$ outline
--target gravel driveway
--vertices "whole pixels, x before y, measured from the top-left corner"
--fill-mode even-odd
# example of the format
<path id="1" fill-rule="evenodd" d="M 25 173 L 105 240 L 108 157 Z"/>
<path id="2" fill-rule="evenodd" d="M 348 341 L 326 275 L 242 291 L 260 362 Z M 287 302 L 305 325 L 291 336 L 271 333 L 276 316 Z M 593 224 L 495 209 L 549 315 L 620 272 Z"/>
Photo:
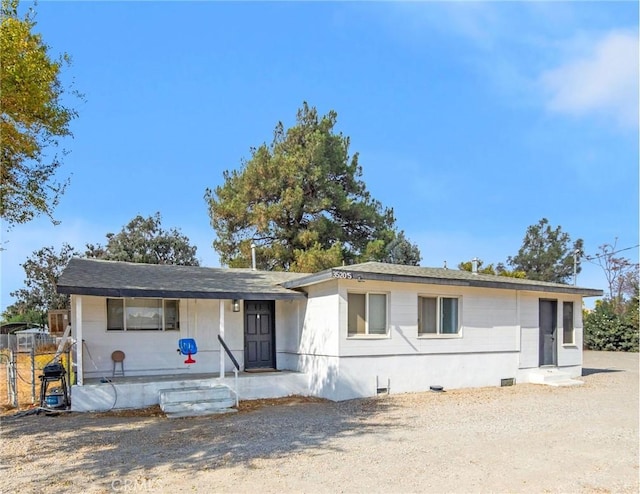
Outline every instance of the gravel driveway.
<path id="1" fill-rule="evenodd" d="M 583 387 L 557 388 L 534 385 L 412 394 L 337 403 L 315 400 L 291 400 L 262 403 L 230 415 L 170 420 L 159 414 L 65 414 L 57 416 L 2 417 L 1 492 L 228 492 L 232 493 L 339 492 L 405 492 L 638 492 L 638 389 L 638 354 L 585 352 Z"/>

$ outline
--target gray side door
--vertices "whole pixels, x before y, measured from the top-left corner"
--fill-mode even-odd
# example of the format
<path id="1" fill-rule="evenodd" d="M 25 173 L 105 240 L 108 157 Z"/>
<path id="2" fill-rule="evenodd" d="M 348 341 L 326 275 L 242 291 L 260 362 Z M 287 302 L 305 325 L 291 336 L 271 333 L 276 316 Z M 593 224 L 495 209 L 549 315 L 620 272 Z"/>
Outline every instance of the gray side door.
<path id="1" fill-rule="evenodd" d="M 539 302 L 539 366 L 550 365 L 557 365 L 557 300 L 547 300 L 541 299 Z"/>
<path id="2" fill-rule="evenodd" d="M 273 301 L 245 301 L 245 369 L 271 368 L 275 369 L 275 358 L 274 305 Z"/>

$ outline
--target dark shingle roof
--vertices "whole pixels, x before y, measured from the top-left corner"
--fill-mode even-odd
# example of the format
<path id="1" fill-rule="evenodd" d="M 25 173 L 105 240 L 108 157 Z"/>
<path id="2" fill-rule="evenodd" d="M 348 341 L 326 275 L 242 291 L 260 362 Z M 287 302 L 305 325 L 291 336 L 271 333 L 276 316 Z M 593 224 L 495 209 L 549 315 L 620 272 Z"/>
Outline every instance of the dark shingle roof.
<path id="1" fill-rule="evenodd" d="M 231 299 L 236 298 L 248 300 L 305 298 L 305 294 L 284 287 L 280 284 L 304 275 L 295 273 L 255 271 L 250 269 L 232 269 L 134 263 L 72 258 L 58 280 L 57 289 L 59 293 L 70 294 L 122 297 L 200 298 L 205 299 Z"/>
<path id="2" fill-rule="evenodd" d="M 376 262 L 369 262 L 350 266 L 337 267 L 314 274 L 304 276 L 284 282 L 283 286 L 290 288 L 299 288 L 328 280 L 334 278 L 339 278 L 350 273 L 353 279 L 362 280 L 375 280 L 397 282 L 448 285 L 522 290 L 573 294 L 585 296 L 599 296 L 603 294 L 602 290 L 577 287 L 570 285 L 492 275 L 473 273 L 463 270 L 400 265 Z"/>
<path id="3" fill-rule="evenodd" d="M 573 294 L 584 296 L 602 296 L 602 290 L 577 287 L 569 285 L 490 275 L 479 274 L 453 269 L 431 268 L 374 262 L 334 268 L 313 274 L 186 266 L 145 264 L 74 258 L 69 263 L 58 280 L 58 293 L 118 297 L 155 297 L 168 298 L 241 299 L 249 300 L 305 298 L 305 294 L 295 289 L 345 276 L 362 281 L 373 280 L 408 283 L 463 286 Z"/>

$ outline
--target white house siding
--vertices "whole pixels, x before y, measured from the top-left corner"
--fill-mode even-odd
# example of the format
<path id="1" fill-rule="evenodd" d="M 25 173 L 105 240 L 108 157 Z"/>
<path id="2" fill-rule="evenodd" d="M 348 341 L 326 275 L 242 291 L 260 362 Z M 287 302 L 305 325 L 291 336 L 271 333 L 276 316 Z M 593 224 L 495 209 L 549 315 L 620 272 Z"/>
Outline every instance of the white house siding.
<path id="1" fill-rule="evenodd" d="M 516 378 L 517 354 L 512 352 L 481 353 L 423 354 L 398 356 L 341 358 L 339 362 L 339 384 L 331 394 L 326 395 L 329 399 L 340 400 L 376 395 L 376 387 L 387 388 L 391 394 L 426 391 L 433 385 L 442 386 L 447 389 L 494 386 L 499 386 L 502 378 Z"/>
<path id="2" fill-rule="evenodd" d="M 572 377 L 579 377 L 582 373 L 582 357 L 583 335 L 582 308 L 582 301 L 581 297 L 569 296 L 564 295 L 558 299 L 558 336 L 557 340 L 558 344 L 557 363 L 558 367 L 564 372 L 568 374 Z M 574 344 L 564 344 L 563 339 L 563 319 L 562 308 L 563 302 L 573 302 L 574 306 L 573 312 L 574 340 Z"/>
<path id="3" fill-rule="evenodd" d="M 301 330 L 298 348 L 291 360 L 292 365 L 291 369 L 307 374 L 309 393 L 316 396 L 334 399 L 332 395 L 335 391 L 338 379 L 339 340 L 337 304 L 338 306 L 337 281 L 332 281 L 308 287 L 307 292 L 306 309 L 301 309 Z"/>
<path id="4" fill-rule="evenodd" d="M 520 292 L 520 324 L 521 328 L 520 359 L 519 367 L 522 369 L 533 368 L 537 368 L 539 364 L 539 307 L 540 293 L 528 293 Z"/>
<path id="5" fill-rule="evenodd" d="M 220 369 L 220 345 L 217 338 L 220 326 L 220 299 L 180 299 L 180 331 L 107 331 L 106 297 L 82 296 L 82 337 L 84 341 L 84 374 L 85 378 L 108 377 L 112 375 L 113 367 L 111 353 L 115 350 L 122 350 L 126 355 L 124 367 L 127 376 L 145 375 L 218 373 Z M 278 368 L 296 370 L 298 365 L 297 351 L 304 314 L 304 301 L 276 301 L 276 351 Z M 242 369 L 244 365 L 244 311 L 232 312 L 231 300 L 224 300 L 224 339 Z M 199 352 L 193 356 L 195 364 L 184 364 L 186 357 L 177 353 L 180 338 L 195 338 Z M 230 372 L 234 369 L 231 361 L 225 354 L 225 372 Z M 72 302 L 75 315 L 75 295 Z"/>
<path id="6" fill-rule="evenodd" d="M 448 286 L 371 282 L 362 283 L 341 281 L 339 307 L 340 333 L 340 356 L 392 355 L 404 355 L 494 352 L 518 352 L 517 308 L 515 291 L 508 291 Z M 385 337 L 347 337 L 347 295 L 351 292 L 365 292 L 388 293 L 388 310 L 389 334 Z M 459 308 L 461 327 L 460 336 L 418 336 L 418 297 L 434 295 L 460 297 Z"/>
<path id="7" fill-rule="evenodd" d="M 125 354 L 124 369 L 127 376 L 141 375 L 219 373 L 219 344 L 217 338 L 219 331 L 219 300 L 180 300 L 180 331 L 107 331 L 106 299 L 104 297 L 82 296 L 82 314 L 83 364 L 85 378 L 111 377 L 113 369 L 111 355 L 114 350 L 122 350 Z M 242 313 L 232 313 L 230 301 L 225 301 L 225 340 L 237 359 L 242 365 L 244 344 Z M 184 364 L 186 357 L 177 352 L 178 342 L 182 338 L 195 338 L 199 352 L 192 357 L 197 361 L 193 364 Z M 231 371 L 234 365 L 226 358 L 225 369 Z M 72 299 L 72 309 L 75 315 L 75 295 Z"/>
<path id="8" fill-rule="evenodd" d="M 126 375 L 140 375 L 158 373 L 165 371 L 178 372 L 183 365 L 176 351 L 178 339 L 183 330 L 162 332 L 136 331 L 125 332 L 121 331 L 107 331 L 106 299 L 102 297 L 82 296 L 82 326 L 84 378 L 99 377 L 112 377 L 113 365 L 111 358 L 112 351 L 120 350 L 125 353 L 124 369 Z"/>
<path id="9" fill-rule="evenodd" d="M 346 280 L 332 280 L 307 287 L 307 300 L 279 300 L 275 302 L 276 360 L 278 369 L 302 372 L 307 380 L 308 394 L 339 400 L 374 395 L 377 387 L 388 388 L 393 393 L 423 391 L 436 384 L 448 389 L 481 386 L 499 386 L 501 379 L 516 377 L 519 382 L 526 382 L 526 372 L 538 367 L 538 315 L 540 298 L 558 300 L 558 365 L 575 377 L 581 373 L 582 320 L 580 296 L 442 285 Z M 220 355 L 217 337 L 220 330 L 220 300 L 180 300 L 180 331 L 106 331 L 106 301 L 104 297 L 82 296 L 82 335 L 85 378 L 110 377 L 112 370 L 111 352 L 122 349 L 126 355 L 124 366 L 128 376 L 142 375 L 219 373 Z M 350 291 L 387 293 L 389 334 L 384 337 L 347 337 L 347 298 Z M 433 337 L 418 336 L 418 296 L 459 296 L 460 335 Z M 224 308 L 224 339 L 243 369 L 244 356 L 244 310 L 234 313 L 229 299 L 221 302 Z M 574 301 L 575 345 L 562 345 L 562 305 L 564 301 Z M 179 338 L 195 337 L 198 347 L 195 364 L 184 364 L 185 357 L 176 351 Z M 234 366 L 225 356 L 225 369 L 228 373 Z M 76 314 L 76 295 L 72 299 L 72 314 Z"/>
<path id="10" fill-rule="evenodd" d="M 308 357 L 306 368 L 333 376 L 329 378 L 317 379 L 315 393 L 331 399 L 339 400 L 375 394 L 376 386 L 390 389 L 394 393 L 426 390 L 434 384 L 449 388 L 487 386 L 499 386 L 502 379 L 522 377 L 519 368 L 538 368 L 538 314 L 540 298 L 556 299 L 558 303 L 558 365 L 575 377 L 580 374 L 582 334 L 581 297 L 573 296 L 481 288 L 368 281 L 361 283 L 354 280 L 340 280 L 338 290 L 337 316 L 339 357 L 336 362 L 328 353 L 323 359 Z M 347 337 L 347 297 L 349 292 L 387 293 L 388 297 L 388 314 L 389 332 L 386 337 Z M 455 337 L 432 337 L 418 336 L 418 297 L 431 295 L 452 296 L 460 297 L 459 309 L 461 329 L 460 335 Z M 316 286 L 310 295 L 309 310 L 327 320 L 335 319 L 335 307 L 331 289 Z M 562 345 L 562 305 L 563 301 L 573 301 L 575 305 L 574 315 L 575 345 Z M 330 326 L 320 324 L 321 330 L 302 354 L 317 352 L 317 347 L 328 348 L 327 344 L 317 345 L 318 339 L 334 342 L 330 335 Z M 305 327 L 317 327 L 319 317 L 306 318 Z"/>
<path id="11" fill-rule="evenodd" d="M 582 297 L 563 294 L 545 294 L 538 292 L 521 292 L 521 328 L 520 369 L 534 369 L 539 367 L 539 299 L 553 300 L 557 301 L 557 336 L 556 340 L 557 348 L 557 365 L 573 377 L 577 377 L 581 375 L 583 334 L 582 311 Z M 574 302 L 574 344 L 563 345 L 563 315 L 562 311 L 564 302 Z"/>
<path id="12" fill-rule="evenodd" d="M 275 323 L 276 333 L 276 367 L 280 370 L 297 370 L 298 364 L 298 359 L 297 352 L 300 343 L 302 323 L 303 323 L 305 310 L 305 300 L 278 300 L 275 304 L 275 311 L 276 319 Z"/>
<path id="13" fill-rule="evenodd" d="M 368 281 L 364 283 L 341 280 L 338 288 L 337 309 L 333 287 L 316 286 L 309 294 L 308 311 L 305 328 L 313 327 L 315 331 L 318 320 L 325 320 L 319 335 L 314 334 L 314 344 L 307 344 L 303 354 L 318 352 L 318 348 L 331 349 L 331 345 L 338 345 L 338 353 L 327 352 L 325 358 L 309 357 L 306 369 L 316 372 L 320 369 L 325 378 L 316 380 L 312 393 L 335 400 L 340 400 L 375 395 L 376 387 L 389 388 L 392 393 L 428 390 L 431 385 L 440 385 L 449 388 L 500 385 L 500 379 L 515 377 L 518 364 L 518 342 L 519 342 L 516 292 L 449 286 L 438 286 Z M 347 296 L 349 292 L 374 292 L 388 294 L 388 311 L 389 333 L 387 337 L 347 337 Z M 460 296 L 461 337 L 418 337 L 418 297 L 422 295 Z M 336 321 L 335 326 L 326 321 Z"/>
<path id="14" fill-rule="evenodd" d="M 233 312 L 232 307 L 232 300 L 223 300 L 224 312 L 224 334 L 223 339 L 238 362 L 242 370 L 244 364 L 244 310 L 242 304 L 240 312 Z M 219 308 L 221 300 L 215 299 L 207 302 L 216 305 L 216 317 L 211 321 L 213 332 L 214 347 L 218 352 L 220 349 L 220 345 L 217 337 L 220 332 L 220 319 Z M 229 357 L 225 353 L 224 357 L 225 367 L 225 372 L 233 372 L 234 366 Z M 214 372 L 219 373 L 219 360 L 216 360 L 216 367 Z"/>
<path id="15" fill-rule="evenodd" d="M 198 373 L 215 372 L 219 369 L 219 355 L 218 342 L 216 336 L 218 332 L 219 320 L 219 305 L 217 300 L 180 300 L 180 331 L 178 337 L 174 337 L 174 352 L 177 356 L 178 366 L 186 372 Z M 194 364 L 184 364 L 185 356 L 177 353 L 178 343 L 179 338 L 193 338 L 196 342 L 198 353 L 192 357 L 197 362 Z M 148 337 L 154 335 L 144 335 Z"/>

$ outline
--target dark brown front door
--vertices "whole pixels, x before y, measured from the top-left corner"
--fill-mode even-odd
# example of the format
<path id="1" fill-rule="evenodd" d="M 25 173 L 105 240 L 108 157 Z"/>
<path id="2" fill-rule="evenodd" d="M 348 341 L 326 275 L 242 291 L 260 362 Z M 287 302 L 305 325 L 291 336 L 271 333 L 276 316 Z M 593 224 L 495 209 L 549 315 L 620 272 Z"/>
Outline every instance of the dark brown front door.
<path id="1" fill-rule="evenodd" d="M 245 369 L 275 368 L 275 354 L 274 350 L 275 346 L 274 321 L 274 303 L 271 301 L 245 301 Z"/>
<path id="2" fill-rule="evenodd" d="M 539 300 L 539 366 L 550 365 L 557 365 L 557 301 L 553 300 Z"/>

